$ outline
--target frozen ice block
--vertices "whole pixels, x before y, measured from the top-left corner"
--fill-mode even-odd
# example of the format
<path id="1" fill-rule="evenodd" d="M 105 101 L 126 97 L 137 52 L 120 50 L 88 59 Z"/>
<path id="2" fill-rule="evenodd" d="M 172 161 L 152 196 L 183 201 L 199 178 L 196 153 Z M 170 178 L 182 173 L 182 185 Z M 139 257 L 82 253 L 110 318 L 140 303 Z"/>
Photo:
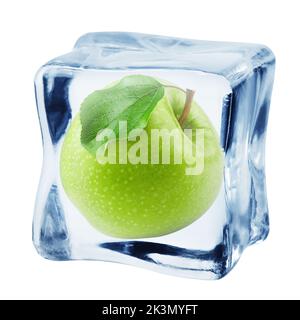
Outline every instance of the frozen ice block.
<path id="1" fill-rule="evenodd" d="M 71 52 L 54 59 L 42 66 L 35 78 L 36 98 L 43 139 L 44 155 L 43 167 L 37 196 L 33 224 L 33 242 L 38 252 L 45 258 L 56 260 L 76 260 L 80 259 L 112 261 L 135 265 L 167 273 L 201 279 L 218 279 L 227 274 L 237 262 L 246 247 L 267 237 L 269 228 L 264 162 L 264 152 L 267 122 L 274 74 L 275 60 L 273 53 L 265 45 L 200 41 L 134 33 L 104 32 L 87 34 L 79 38 Z"/>

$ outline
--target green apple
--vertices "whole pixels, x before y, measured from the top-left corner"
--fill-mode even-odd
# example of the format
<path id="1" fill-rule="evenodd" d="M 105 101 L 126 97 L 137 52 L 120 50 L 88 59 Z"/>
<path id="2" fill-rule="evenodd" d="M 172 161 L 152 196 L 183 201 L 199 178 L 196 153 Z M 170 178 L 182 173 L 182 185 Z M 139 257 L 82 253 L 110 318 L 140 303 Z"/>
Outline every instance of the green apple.
<path id="1" fill-rule="evenodd" d="M 186 169 L 190 166 L 184 160 L 182 164 L 119 164 L 101 164 L 81 145 L 81 123 L 79 115 L 75 117 L 68 130 L 61 150 L 60 167 L 61 180 L 65 191 L 73 203 L 86 218 L 93 227 L 108 235 L 120 238 L 142 238 L 162 236 L 184 228 L 203 215 L 213 203 L 217 196 L 222 182 L 223 170 L 223 154 L 216 131 L 208 118 L 201 108 L 193 101 L 189 114 L 182 128 L 177 120 L 182 113 L 185 102 L 185 95 L 180 89 L 173 87 L 165 87 L 164 96 L 157 104 L 151 114 L 145 130 L 150 133 L 151 129 L 180 129 L 181 134 L 185 135 L 183 128 L 204 129 L 204 169 L 200 175 L 186 175 Z M 188 152 L 176 147 L 172 141 L 171 146 L 172 157 L 176 156 L 177 152 Z M 128 149 L 133 144 L 128 143 Z"/>

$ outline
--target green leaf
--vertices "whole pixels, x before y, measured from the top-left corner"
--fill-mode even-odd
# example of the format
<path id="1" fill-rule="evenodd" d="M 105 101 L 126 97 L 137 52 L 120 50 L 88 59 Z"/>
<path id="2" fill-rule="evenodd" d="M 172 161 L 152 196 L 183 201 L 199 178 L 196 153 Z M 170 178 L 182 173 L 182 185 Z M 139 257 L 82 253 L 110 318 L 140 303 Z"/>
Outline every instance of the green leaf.
<path id="1" fill-rule="evenodd" d="M 133 75 L 122 78 L 116 85 L 102 90 L 98 90 L 89 95 L 82 103 L 80 111 L 80 116 L 82 128 L 81 135 L 81 143 L 89 152 L 96 156 L 97 149 L 107 142 L 96 140 L 97 135 L 100 131 L 108 128 L 113 130 L 115 136 L 108 139 L 119 138 L 119 121 L 127 121 L 127 133 L 136 128 L 145 128 L 151 113 L 157 104 L 164 95 L 164 89 L 163 85 L 153 78 L 148 76 L 138 75 Z"/>

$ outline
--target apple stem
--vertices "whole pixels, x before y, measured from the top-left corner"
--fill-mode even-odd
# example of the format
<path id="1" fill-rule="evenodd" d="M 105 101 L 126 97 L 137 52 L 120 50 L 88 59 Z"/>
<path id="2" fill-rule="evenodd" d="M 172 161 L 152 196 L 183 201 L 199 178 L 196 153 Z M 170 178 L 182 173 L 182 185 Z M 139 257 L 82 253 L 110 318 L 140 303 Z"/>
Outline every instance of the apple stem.
<path id="1" fill-rule="evenodd" d="M 182 114 L 181 115 L 178 121 L 181 126 L 182 127 L 188 116 L 191 109 L 193 99 L 195 92 L 195 91 L 188 89 L 186 91 L 186 96 L 185 103 Z"/>

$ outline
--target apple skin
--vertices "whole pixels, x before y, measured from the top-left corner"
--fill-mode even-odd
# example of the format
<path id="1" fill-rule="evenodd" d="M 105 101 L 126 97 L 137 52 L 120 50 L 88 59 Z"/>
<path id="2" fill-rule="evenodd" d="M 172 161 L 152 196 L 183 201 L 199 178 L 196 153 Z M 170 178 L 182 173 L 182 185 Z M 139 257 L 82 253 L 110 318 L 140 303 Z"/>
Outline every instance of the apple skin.
<path id="1" fill-rule="evenodd" d="M 203 215 L 213 203 L 217 196 L 222 183 L 223 171 L 223 152 L 219 144 L 219 138 L 208 118 L 199 106 L 194 101 L 188 117 L 183 128 L 204 128 L 204 144 L 205 148 L 204 159 L 204 171 L 199 175 L 186 175 L 187 163 L 177 164 L 101 164 L 82 146 L 80 141 L 81 127 L 79 114 L 75 117 L 68 130 L 61 150 L 60 167 L 61 180 L 65 191 L 73 203 L 86 218 L 93 227 L 107 235 L 125 239 L 156 237 L 168 234 L 184 228 Z M 166 88 L 164 97 L 159 102 L 151 115 L 146 129 L 149 133 L 152 128 L 167 129 L 181 128 L 177 120 L 182 112 L 185 99 L 185 94 L 175 88 Z M 171 142 L 171 151 L 173 146 Z"/>

